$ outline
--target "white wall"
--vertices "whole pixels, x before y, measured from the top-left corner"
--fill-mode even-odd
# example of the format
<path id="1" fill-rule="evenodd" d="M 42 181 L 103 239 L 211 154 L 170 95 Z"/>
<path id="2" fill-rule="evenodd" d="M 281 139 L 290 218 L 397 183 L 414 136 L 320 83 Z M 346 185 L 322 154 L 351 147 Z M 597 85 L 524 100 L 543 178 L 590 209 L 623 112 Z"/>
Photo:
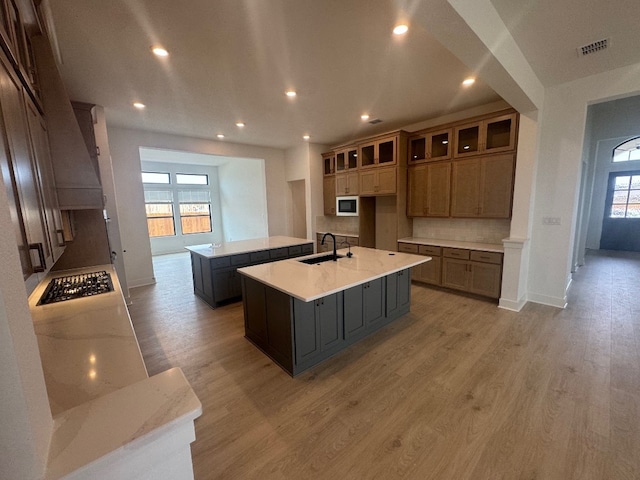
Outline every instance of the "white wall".
<path id="1" fill-rule="evenodd" d="M 238 161 L 232 161 L 219 167 L 220 196 L 224 241 L 234 241 L 255 238 L 265 237 L 270 235 L 268 220 L 269 215 L 267 209 L 269 187 L 266 180 L 265 171 L 265 161 L 261 159 L 238 159 Z M 271 170 L 271 178 L 274 184 L 278 184 L 275 179 L 282 178 L 281 170 L 283 165 L 272 162 L 270 166 Z M 282 211 L 273 214 L 280 218 L 284 215 Z M 283 191 L 287 185 L 283 184 L 279 189 Z M 286 229 L 279 234 L 287 230 L 284 222 L 281 227 Z"/>
<path id="2" fill-rule="evenodd" d="M 571 280 L 571 268 L 577 212 L 587 109 L 588 105 L 640 92 L 640 63 L 546 89 L 544 106 L 539 116 L 540 135 L 534 209 L 528 284 L 529 288 L 528 299 L 537 302 L 562 307 L 566 304 L 566 292 Z M 561 225 L 542 225 L 542 219 L 546 216 L 561 218 Z"/>
<path id="3" fill-rule="evenodd" d="M 225 142 L 163 134 L 138 130 L 108 127 L 109 141 L 112 157 L 121 234 L 127 279 L 130 287 L 154 283 L 150 244 L 146 226 L 143 189 L 140 174 L 140 162 L 139 147 L 145 147 L 201 153 L 231 157 L 264 159 L 264 176 L 266 188 L 266 199 L 262 198 L 256 208 L 261 209 L 266 201 L 268 235 L 282 235 L 287 233 L 286 220 L 284 215 L 286 200 L 286 183 L 284 177 L 284 151 L 277 149 L 235 144 Z"/>

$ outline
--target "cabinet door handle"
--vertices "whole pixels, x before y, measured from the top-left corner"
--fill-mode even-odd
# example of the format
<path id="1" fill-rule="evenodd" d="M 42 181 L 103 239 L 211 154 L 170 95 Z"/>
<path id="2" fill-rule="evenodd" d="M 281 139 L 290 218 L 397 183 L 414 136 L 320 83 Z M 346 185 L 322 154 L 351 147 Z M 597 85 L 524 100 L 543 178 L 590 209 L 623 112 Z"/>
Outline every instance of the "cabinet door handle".
<path id="1" fill-rule="evenodd" d="M 34 265 L 33 271 L 37 273 L 46 271 L 46 263 L 43 246 L 44 245 L 40 242 L 34 243 L 29 244 L 29 250 L 37 250 L 40 263 L 39 267 Z"/>
<path id="2" fill-rule="evenodd" d="M 56 232 L 57 239 L 58 241 L 58 245 L 59 247 L 63 247 L 66 245 L 64 239 L 64 233 L 63 229 L 57 229 Z"/>

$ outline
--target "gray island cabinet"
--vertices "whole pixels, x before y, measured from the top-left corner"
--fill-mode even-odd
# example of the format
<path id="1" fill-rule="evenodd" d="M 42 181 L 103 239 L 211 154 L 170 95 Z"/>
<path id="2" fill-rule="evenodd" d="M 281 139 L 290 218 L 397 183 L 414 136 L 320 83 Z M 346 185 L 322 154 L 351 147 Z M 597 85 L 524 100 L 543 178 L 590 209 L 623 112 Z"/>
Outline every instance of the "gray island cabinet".
<path id="1" fill-rule="evenodd" d="M 344 256 L 335 261 L 328 261 L 315 264 L 305 264 L 296 259 L 239 269 L 242 281 L 246 337 L 290 374 L 294 376 L 319 363 L 408 312 L 410 308 L 410 267 L 429 261 L 428 257 L 352 246 L 353 258 Z M 346 250 L 338 253 L 344 255 Z"/>
<path id="2" fill-rule="evenodd" d="M 283 236 L 272 237 L 230 242 L 215 246 L 210 244 L 185 247 L 191 254 L 192 275 L 195 294 L 214 308 L 222 304 L 240 299 L 242 292 L 240 276 L 237 272 L 238 268 L 307 255 L 313 252 L 313 243 L 309 240 Z"/>

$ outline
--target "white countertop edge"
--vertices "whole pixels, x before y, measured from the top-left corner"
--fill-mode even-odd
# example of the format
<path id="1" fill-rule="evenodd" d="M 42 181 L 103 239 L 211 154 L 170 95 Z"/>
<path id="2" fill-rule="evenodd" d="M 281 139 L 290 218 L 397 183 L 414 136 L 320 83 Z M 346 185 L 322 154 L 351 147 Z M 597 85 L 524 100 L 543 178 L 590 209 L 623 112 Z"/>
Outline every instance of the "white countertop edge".
<path id="1" fill-rule="evenodd" d="M 184 247 L 186 250 L 206 258 L 221 258 L 234 255 L 274 249 L 315 243 L 315 240 L 284 236 L 275 236 L 273 237 L 268 237 L 230 242 L 223 243 L 218 247 L 214 247 L 210 244 L 193 245 Z"/>
<path id="2" fill-rule="evenodd" d="M 528 242 L 529 238 L 515 237 L 510 237 L 502 239 L 503 245 L 506 247 L 518 248 L 522 248 L 523 245 Z"/>
<path id="3" fill-rule="evenodd" d="M 179 425 L 194 420 L 202 414 L 202 406 L 180 368 L 172 368 L 161 373 L 70 409 L 55 417 L 47 469 L 47 478 L 58 478 L 88 467 L 124 450 L 138 449 Z"/>
<path id="4" fill-rule="evenodd" d="M 408 243 L 422 245 L 428 245 L 452 248 L 458 248 L 472 250 L 477 250 L 498 253 L 504 253 L 504 245 L 498 244 L 475 242 L 470 242 L 454 240 L 435 239 L 419 237 L 406 237 L 397 240 L 397 242 Z"/>
<path id="5" fill-rule="evenodd" d="M 402 255 L 416 257 L 415 261 L 404 264 L 400 267 L 392 268 L 379 273 L 370 275 L 366 277 L 353 282 L 339 284 L 333 288 L 320 291 L 316 294 L 306 297 L 289 290 L 284 289 L 274 283 L 267 281 L 261 276 L 252 274 L 252 267 L 238 268 L 238 272 L 292 297 L 300 300 L 304 302 L 310 302 L 315 300 L 365 283 L 418 265 L 432 260 L 432 257 L 426 256 L 402 253 Z M 305 258 L 310 258 L 327 255 L 324 251 L 323 253 L 305 256 L 294 259 L 289 259 L 271 263 L 272 267 L 275 263 L 296 262 Z M 340 255 L 346 256 L 349 249 L 344 248 L 336 252 Z M 358 247 L 351 247 L 357 251 Z M 388 252 L 396 254 L 396 252 Z M 314 267 L 310 264 L 309 267 Z"/>

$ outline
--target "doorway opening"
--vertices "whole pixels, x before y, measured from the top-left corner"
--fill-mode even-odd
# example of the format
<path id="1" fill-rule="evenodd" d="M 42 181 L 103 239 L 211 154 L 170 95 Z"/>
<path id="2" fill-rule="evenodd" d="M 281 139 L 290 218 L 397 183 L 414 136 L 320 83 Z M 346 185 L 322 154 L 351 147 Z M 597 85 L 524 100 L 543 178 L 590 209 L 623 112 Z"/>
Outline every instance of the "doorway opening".
<path id="1" fill-rule="evenodd" d="M 609 177 L 600 244 L 600 248 L 606 250 L 616 250 L 640 252 L 640 169 L 635 171 L 617 172 L 610 173 Z"/>

